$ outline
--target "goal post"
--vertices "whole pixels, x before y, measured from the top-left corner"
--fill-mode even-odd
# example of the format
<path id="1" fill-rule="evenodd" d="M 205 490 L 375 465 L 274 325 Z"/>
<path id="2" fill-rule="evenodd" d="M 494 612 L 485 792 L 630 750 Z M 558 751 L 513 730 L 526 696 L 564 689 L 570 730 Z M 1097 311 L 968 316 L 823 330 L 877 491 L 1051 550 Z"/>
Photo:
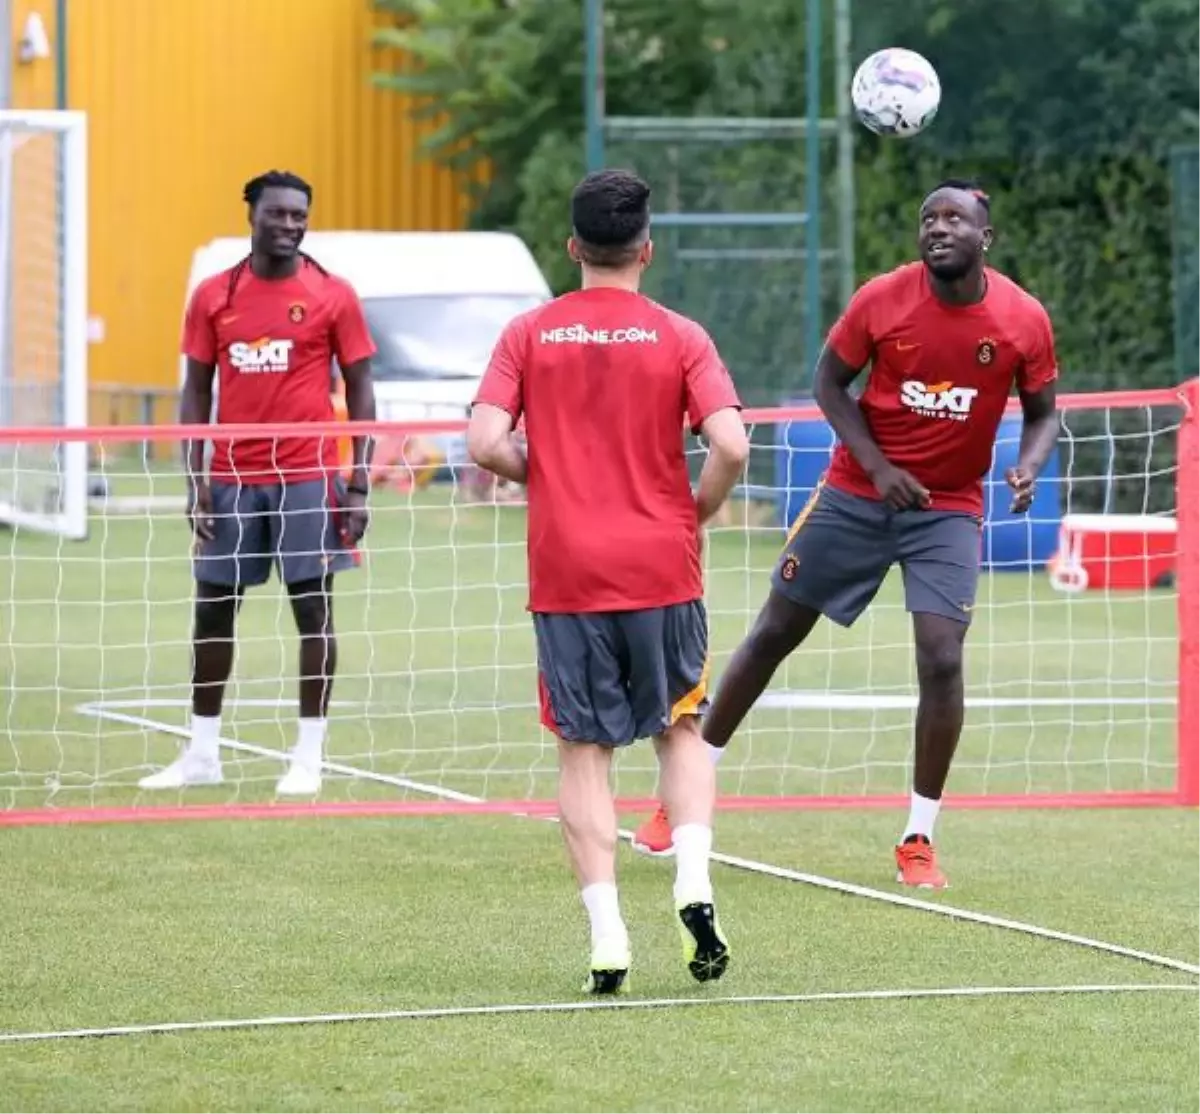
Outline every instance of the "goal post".
<path id="1" fill-rule="evenodd" d="M 4 111 L 0 111 L 0 423 L 10 426 L 84 427 L 87 423 L 87 280 L 87 115 L 77 111 Z M 87 533 L 87 444 L 81 440 L 22 445 L 6 442 L 0 465 L 0 523 L 81 540 Z"/>
<path id="2" fill-rule="evenodd" d="M 12 456 L 56 455 L 68 445 L 84 445 L 102 482 L 88 537 L 78 544 L 22 530 L 0 533 L 0 650 L 8 682 L 0 714 L 0 822 L 219 813 L 231 806 L 266 811 L 295 732 L 298 646 L 287 597 L 276 582 L 250 591 L 238 618 L 237 655 L 223 718 L 224 785 L 157 793 L 137 789 L 139 778 L 173 759 L 188 727 L 192 582 L 182 477 L 151 446 L 201 435 L 216 438 L 373 435 L 379 440 L 371 523 L 360 567 L 337 577 L 335 600 L 339 644 L 322 809 L 423 812 L 433 808 L 554 809 L 556 764 L 554 742 L 538 728 L 534 643 L 526 605 L 524 512 L 520 493 L 498 489 L 465 465 L 442 463 L 435 438 L 465 428 L 459 421 L 295 426 L 0 428 L 0 445 Z M 1019 444 L 1019 410 L 1005 419 L 986 486 L 989 511 L 982 541 L 984 568 L 966 651 L 967 724 L 946 795 L 953 808 L 1196 805 L 1200 650 L 1196 383 L 1177 389 L 1063 396 L 1060 442 L 1029 516 L 1008 516 L 1003 470 Z M 849 632 L 823 622 L 784 666 L 734 739 L 718 771 L 724 807 L 893 807 L 908 798 L 916 685 L 910 625 L 896 575 Z M 716 681 L 760 606 L 790 518 L 824 468 L 833 441 L 818 411 L 804 408 L 747 411 L 753 446 L 745 480 L 708 534 L 706 589 Z M 624 749 L 616 763 L 616 787 L 623 801 L 644 804 L 656 790 L 652 748 Z"/>

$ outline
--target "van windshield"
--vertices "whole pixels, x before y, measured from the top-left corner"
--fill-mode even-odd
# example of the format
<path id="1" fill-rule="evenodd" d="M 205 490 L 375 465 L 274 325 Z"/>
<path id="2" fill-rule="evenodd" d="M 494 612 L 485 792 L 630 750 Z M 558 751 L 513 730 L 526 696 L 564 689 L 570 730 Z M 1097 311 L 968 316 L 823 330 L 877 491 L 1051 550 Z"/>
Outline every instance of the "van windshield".
<path id="1" fill-rule="evenodd" d="M 424 379 L 476 379 L 482 374 L 504 326 L 515 316 L 540 304 L 544 299 L 534 294 L 456 294 L 429 296 L 367 298 L 363 300 L 364 313 L 379 354 L 373 359 L 373 378 L 377 381 Z"/>

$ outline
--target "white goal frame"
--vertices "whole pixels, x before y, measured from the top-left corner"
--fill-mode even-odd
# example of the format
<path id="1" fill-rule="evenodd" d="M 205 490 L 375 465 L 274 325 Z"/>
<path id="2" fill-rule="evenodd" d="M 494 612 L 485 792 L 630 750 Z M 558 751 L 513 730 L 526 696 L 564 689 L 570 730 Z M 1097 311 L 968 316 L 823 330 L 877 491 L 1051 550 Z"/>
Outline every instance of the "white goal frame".
<path id="1" fill-rule="evenodd" d="M 58 424 L 67 427 L 87 427 L 88 421 L 88 160 L 86 113 L 68 110 L 0 110 L 0 237 L 0 386 L 11 384 L 11 315 L 13 311 L 13 290 L 22 277 L 14 272 L 13 229 L 22 216 L 13 209 L 13 175 L 15 155 L 24 139 L 49 134 L 61 136 L 58 186 L 61 198 L 59 218 L 59 318 L 61 326 Z M 61 442 L 55 447 L 59 477 L 57 505 L 54 509 L 22 507 L 0 495 L 0 523 L 78 540 L 87 536 L 88 450 L 85 441 Z M 9 414 L 4 416 L 4 424 L 12 425 Z"/>

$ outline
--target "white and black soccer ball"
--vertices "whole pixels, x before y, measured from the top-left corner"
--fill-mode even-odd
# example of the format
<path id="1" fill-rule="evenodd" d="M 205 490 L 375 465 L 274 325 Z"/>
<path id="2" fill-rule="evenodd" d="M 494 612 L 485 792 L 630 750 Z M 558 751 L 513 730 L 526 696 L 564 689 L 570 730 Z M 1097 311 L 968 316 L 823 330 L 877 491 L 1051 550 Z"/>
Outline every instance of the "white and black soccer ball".
<path id="1" fill-rule="evenodd" d="M 882 136 L 909 137 L 920 133 L 932 122 L 937 113 L 941 96 L 940 80 L 933 66 L 919 53 L 904 48 L 890 47 L 874 52 L 862 62 L 855 74 L 851 88 L 851 97 L 855 113 L 860 122 L 871 131 Z"/>

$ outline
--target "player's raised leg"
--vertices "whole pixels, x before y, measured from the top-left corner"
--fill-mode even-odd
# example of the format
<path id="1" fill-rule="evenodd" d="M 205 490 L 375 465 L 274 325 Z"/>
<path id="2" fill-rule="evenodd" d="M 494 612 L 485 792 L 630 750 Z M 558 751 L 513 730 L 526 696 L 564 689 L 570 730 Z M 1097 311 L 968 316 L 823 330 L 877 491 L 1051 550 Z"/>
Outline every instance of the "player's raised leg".
<path id="1" fill-rule="evenodd" d="M 705 716 L 703 738 L 707 741 L 706 756 L 711 766 L 715 767 L 731 737 L 755 703 L 784 659 L 799 646 L 820 617 L 813 609 L 794 603 L 779 592 L 772 590 L 750 632 L 734 653 L 721 679 L 713 704 Z M 633 844 L 636 850 L 654 856 L 667 856 L 675 853 L 674 829 L 680 821 L 671 812 L 665 789 L 660 785 L 660 804 L 657 810 L 635 830 Z"/>
<path id="2" fill-rule="evenodd" d="M 776 588 L 772 588 L 749 633 L 734 653 L 722 677 L 711 707 L 705 717 L 703 734 L 710 746 L 723 750 L 764 691 L 780 665 L 806 638 L 820 618 L 820 612 L 812 607 L 795 602 Z"/>
<path id="3" fill-rule="evenodd" d="M 713 760 L 717 759 L 764 691 L 782 662 L 806 639 L 822 614 L 843 626 L 850 626 L 874 597 L 893 560 L 894 551 L 887 511 L 875 502 L 822 487 L 796 519 L 773 574 L 771 590 L 750 631 L 734 653 L 719 682 L 712 704 L 704 717 L 702 731 Z M 635 846 L 662 854 L 672 853 L 664 834 L 647 829 L 658 820 L 654 817 L 635 834 Z"/>

